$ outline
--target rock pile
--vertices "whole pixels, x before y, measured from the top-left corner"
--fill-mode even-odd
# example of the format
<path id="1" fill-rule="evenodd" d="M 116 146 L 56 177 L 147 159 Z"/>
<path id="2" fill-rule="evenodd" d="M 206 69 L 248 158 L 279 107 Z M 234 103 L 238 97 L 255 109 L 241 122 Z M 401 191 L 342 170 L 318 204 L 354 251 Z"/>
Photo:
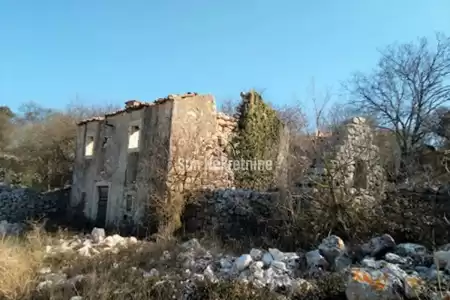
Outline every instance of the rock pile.
<path id="1" fill-rule="evenodd" d="M 341 238 L 333 235 L 324 239 L 317 249 L 306 252 L 283 252 L 275 248 L 263 249 L 252 249 L 247 253 L 237 257 L 223 254 L 214 254 L 202 247 L 198 240 L 193 239 L 181 244 L 172 251 L 165 251 L 160 258 L 149 258 L 163 263 L 174 260 L 178 263 L 176 270 L 161 270 L 157 269 L 143 270 L 136 267 L 135 271 L 141 272 L 143 277 L 154 277 L 162 280 L 181 283 L 185 290 L 185 294 L 193 293 L 196 282 L 203 281 L 215 283 L 221 280 L 235 280 L 245 283 L 249 283 L 256 287 L 266 287 L 287 297 L 292 294 L 312 292 L 318 288 L 316 284 L 322 277 L 335 273 L 342 277 L 346 296 L 348 300 L 365 299 L 384 299 L 413 298 L 425 292 L 428 284 L 438 280 L 445 282 L 450 282 L 450 244 L 442 247 L 433 254 L 422 245 L 410 243 L 397 244 L 390 235 L 386 234 L 375 238 L 355 249 L 346 246 Z M 120 248 L 147 242 L 137 241 L 134 237 L 125 238 L 117 235 L 106 236 L 103 229 L 95 228 L 88 237 L 76 237 L 70 241 L 62 241 L 58 246 L 47 246 L 47 255 L 57 255 L 62 252 L 74 251 L 83 256 L 92 256 L 104 251 L 118 252 Z M 42 289 L 55 284 L 71 284 L 84 278 L 87 274 L 80 274 L 71 278 L 60 272 L 54 273 L 46 269 L 41 270 L 43 280 L 37 288 Z M 436 294 L 426 291 L 435 299 L 442 299 Z"/>
<path id="2" fill-rule="evenodd" d="M 109 251 L 117 254 L 121 248 L 138 244 L 138 240 L 134 237 L 123 237 L 117 234 L 110 236 L 105 236 L 105 230 L 101 228 L 93 228 L 91 235 L 85 236 L 75 236 L 70 240 L 60 239 L 58 245 L 46 245 L 46 251 L 47 255 L 57 255 L 61 253 L 75 252 L 82 256 L 90 257 L 105 251 Z"/>

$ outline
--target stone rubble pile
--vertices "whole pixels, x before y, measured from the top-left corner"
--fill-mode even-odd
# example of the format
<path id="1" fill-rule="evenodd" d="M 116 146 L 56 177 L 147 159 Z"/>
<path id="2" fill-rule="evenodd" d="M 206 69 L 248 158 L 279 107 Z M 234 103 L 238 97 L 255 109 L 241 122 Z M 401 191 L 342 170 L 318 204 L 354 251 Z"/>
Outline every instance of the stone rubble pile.
<path id="1" fill-rule="evenodd" d="M 450 244 L 443 246 L 434 254 L 421 245 L 410 243 L 397 244 L 389 234 L 374 238 L 355 249 L 346 246 L 340 237 L 332 235 L 324 239 L 317 249 L 307 252 L 283 252 L 275 248 L 263 249 L 252 249 L 247 253 L 237 257 L 223 254 L 214 254 L 202 247 L 196 238 L 181 244 L 173 251 L 165 251 L 160 258 L 149 257 L 149 261 L 155 259 L 162 263 L 175 259 L 177 263 L 177 270 L 145 270 L 133 268 L 147 278 L 155 278 L 164 281 L 181 283 L 185 289 L 186 299 L 195 291 L 195 283 L 199 281 L 216 282 L 220 280 L 235 280 L 251 284 L 256 287 L 265 287 L 288 296 L 294 293 L 306 293 L 317 289 L 316 282 L 322 277 L 332 273 L 341 274 L 344 279 L 346 297 L 350 300 L 363 299 L 396 299 L 400 296 L 411 299 L 424 292 L 429 284 L 437 281 L 450 282 Z M 92 256 L 104 251 L 118 252 L 120 248 L 147 242 L 139 241 L 133 237 L 126 238 L 118 235 L 106 236 L 103 229 L 96 227 L 88 237 L 76 237 L 70 241 L 63 241 L 57 246 L 47 246 L 47 255 L 57 255 L 62 252 L 74 251 L 83 256 Z M 86 278 L 86 273 L 68 279 L 65 273 L 52 273 L 50 269 L 43 269 L 41 272 L 43 280 L 38 286 L 38 290 L 60 284 L 73 284 Z M 439 294 L 428 291 L 428 295 L 435 299 L 442 299 Z"/>
<path id="2" fill-rule="evenodd" d="M 106 236 L 104 228 L 93 228 L 91 235 L 85 236 L 75 236 L 70 240 L 60 239 L 58 245 L 46 245 L 46 251 L 47 255 L 56 255 L 62 253 L 75 252 L 82 256 L 90 257 L 105 251 L 109 251 L 117 254 L 121 248 L 140 243 L 135 237 L 123 237 L 117 234 L 110 236 Z"/>

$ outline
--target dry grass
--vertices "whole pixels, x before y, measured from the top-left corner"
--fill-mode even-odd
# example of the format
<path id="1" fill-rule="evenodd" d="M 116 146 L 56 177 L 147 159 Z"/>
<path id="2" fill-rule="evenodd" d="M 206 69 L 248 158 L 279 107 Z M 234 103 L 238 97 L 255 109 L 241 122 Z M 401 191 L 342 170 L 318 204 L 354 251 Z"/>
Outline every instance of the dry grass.
<path id="1" fill-rule="evenodd" d="M 45 245 L 50 237 L 44 234 L 41 227 L 34 226 L 33 230 L 28 233 L 25 237 L 5 237 L 0 240 L 0 275 L 0 298 L 5 299 L 18 299 L 20 295 L 27 294 L 33 289 L 38 268 L 42 265 L 44 258 Z"/>
<path id="2" fill-rule="evenodd" d="M 58 300 L 69 299 L 73 296 L 80 295 L 84 300 L 167 299 L 180 299 L 183 288 L 181 281 L 181 274 L 185 269 L 176 258 L 180 248 L 176 245 L 181 241 L 169 240 L 165 242 L 147 243 L 143 246 L 134 246 L 123 250 L 116 254 L 106 252 L 91 258 L 81 257 L 76 254 L 59 255 L 55 257 L 45 258 L 45 246 L 54 243 L 69 233 L 60 232 L 55 235 L 48 234 L 43 231 L 41 226 L 37 226 L 24 237 L 4 239 L 0 241 L 0 293 L 0 299 L 10 300 L 15 299 L 22 300 Z M 277 299 L 276 295 L 268 290 L 252 288 L 236 282 L 223 281 L 217 284 L 199 283 L 191 299 L 233 299 L 237 300 L 250 299 Z M 330 274 L 330 276 L 324 276 L 314 282 L 317 287 L 311 294 L 291 295 L 292 299 L 344 299 L 344 288 L 342 278 L 339 274 Z M 36 288 L 38 282 L 42 281 L 37 272 L 41 267 L 51 267 L 52 271 L 61 270 L 70 278 L 79 274 L 87 275 L 84 279 L 74 285 L 64 285 L 38 292 Z M 213 253 L 236 252 L 237 249 L 230 249 L 227 244 L 223 244 L 220 239 L 209 236 L 200 240 L 201 244 Z M 145 278 L 139 270 L 144 270 L 148 271 L 153 268 L 159 270 L 161 276 L 154 278 Z M 171 258 L 166 260 L 159 259 L 167 249 L 171 254 Z M 164 282 L 164 277 L 167 273 L 171 275 L 171 282 Z"/>
<path id="3" fill-rule="evenodd" d="M 105 300 L 116 299 L 160 299 L 179 298 L 182 291 L 180 280 L 175 280 L 184 270 L 176 258 L 180 248 L 176 245 L 181 242 L 174 239 L 130 247 L 122 250 L 117 254 L 105 252 L 91 258 L 78 256 L 75 252 L 46 257 L 45 252 L 46 245 L 55 244 L 62 238 L 66 238 L 70 234 L 61 231 L 52 235 L 45 232 L 42 225 L 34 225 L 32 230 L 24 236 L 4 238 L 0 242 L 0 295 L 0 299 L 10 300 L 15 299 L 57 300 L 68 299 L 76 295 L 81 295 L 85 299 Z M 52 271 L 62 270 L 69 278 L 82 274 L 87 276 L 75 285 L 63 285 L 41 291 L 36 290 L 37 284 L 43 280 L 38 271 L 44 267 L 50 267 Z M 244 289 L 240 298 L 239 285 L 231 284 L 221 284 L 215 289 L 206 284 L 199 289 L 202 299 L 207 299 L 211 296 L 216 298 L 217 293 L 224 293 L 232 295 L 234 299 L 244 299 L 244 295 L 248 295 L 249 291 Z M 173 283 L 155 284 L 163 278 L 145 278 L 139 270 L 150 270 L 154 268 L 159 269 L 161 276 L 169 274 L 175 278 Z M 204 238 L 199 242 L 212 252 L 222 252 L 222 245 L 216 240 L 209 238 Z M 160 259 L 167 250 L 171 253 L 171 258 L 166 260 Z M 229 298 L 224 296 L 217 299 Z"/>

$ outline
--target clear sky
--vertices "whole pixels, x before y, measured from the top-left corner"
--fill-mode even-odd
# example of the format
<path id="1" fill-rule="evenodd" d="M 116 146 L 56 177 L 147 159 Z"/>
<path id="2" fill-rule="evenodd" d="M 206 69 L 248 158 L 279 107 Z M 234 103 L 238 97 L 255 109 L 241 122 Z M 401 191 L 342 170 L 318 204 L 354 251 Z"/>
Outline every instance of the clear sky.
<path id="1" fill-rule="evenodd" d="M 63 108 L 78 96 L 80 102 L 98 104 L 103 102 L 121 104 L 130 98 L 148 101 L 174 93 L 194 92 L 214 94 L 219 102 L 226 99 L 238 99 L 241 91 L 251 88 L 265 89 L 265 97 L 273 103 L 280 104 L 305 101 L 313 77 L 318 93 L 326 87 L 338 92 L 340 82 L 348 78 L 352 72 L 370 70 L 375 64 L 378 57 L 377 49 L 393 42 L 411 41 L 418 36 L 433 36 L 435 30 L 450 34 L 450 0 L 317 0 L 313 1 L 295 0 L 188 0 L 0 0 L 0 105 L 9 105 L 14 111 L 24 102 L 32 100 L 48 107 Z"/>

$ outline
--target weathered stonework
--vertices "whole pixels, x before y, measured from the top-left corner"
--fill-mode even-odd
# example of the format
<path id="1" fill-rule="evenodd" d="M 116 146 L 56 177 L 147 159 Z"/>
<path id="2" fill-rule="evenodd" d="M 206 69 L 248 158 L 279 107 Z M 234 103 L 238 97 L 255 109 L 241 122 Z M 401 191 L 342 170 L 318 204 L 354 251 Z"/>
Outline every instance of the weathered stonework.
<path id="1" fill-rule="evenodd" d="M 0 186 L 0 221 L 5 220 L 9 222 L 22 222 L 28 220 L 33 220 L 37 218 L 45 218 L 56 219 L 59 217 L 64 217 L 68 202 L 69 199 L 70 189 L 63 189 L 41 193 L 36 192 L 31 189 L 23 188 L 12 188 L 4 186 Z"/>
<path id="2" fill-rule="evenodd" d="M 117 224 L 130 221 L 136 223 L 143 219 L 149 208 L 154 210 L 174 204 L 174 197 L 179 197 L 180 192 L 207 188 L 212 189 L 230 187 L 234 185 L 234 174 L 229 162 L 228 147 L 237 123 L 235 118 L 217 112 L 213 96 L 190 93 L 183 95 L 171 95 L 151 103 L 127 101 L 125 109 L 102 116 L 79 122 L 75 164 L 74 168 L 71 201 L 71 207 L 83 206 L 84 216 L 92 220 L 97 220 L 102 227 L 106 224 Z M 129 150 L 131 144 L 139 146 Z"/>
<path id="3" fill-rule="evenodd" d="M 265 224 L 268 220 L 273 220 L 278 194 L 277 192 L 260 192 L 242 189 L 219 189 L 215 190 L 203 191 L 196 197 L 194 202 L 188 206 L 183 217 L 186 232 L 193 232 L 204 231 L 209 233 L 213 232 L 224 238 L 238 239 L 247 236 L 257 237 L 264 231 L 267 235 Z"/>
<path id="4" fill-rule="evenodd" d="M 383 168 L 380 160 L 379 149 L 374 143 L 374 135 L 373 130 L 366 122 L 365 118 L 355 117 L 341 125 L 338 131 L 329 137 L 322 139 L 314 166 L 309 172 L 307 176 L 311 181 L 320 182 L 325 178 L 329 180 L 326 184 L 333 184 L 336 190 L 345 190 L 347 193 L 355 195 L 356 198 L 360 196 L 364 198 L 374 197 L 378 198 L 383 195 L 384 191 L 385 177 Z"/>

